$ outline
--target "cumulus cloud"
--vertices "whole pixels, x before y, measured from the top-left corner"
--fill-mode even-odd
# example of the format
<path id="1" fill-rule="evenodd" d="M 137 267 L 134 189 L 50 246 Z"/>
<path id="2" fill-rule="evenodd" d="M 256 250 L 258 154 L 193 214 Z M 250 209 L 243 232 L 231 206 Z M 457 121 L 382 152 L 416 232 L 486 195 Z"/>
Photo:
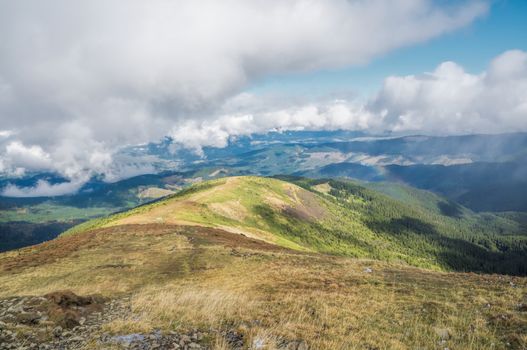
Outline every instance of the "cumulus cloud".
<path id="1" fill-rule="evenodd" d="M 387 77 L 381 90 L 368 107 L 373 113 L 383 117 L 386 129 L 398 131 L 414 131 L 449 134 L 464 133 L 492 133 L 522 131 L 527 131 L 527 53 L 519 50 L 511 50 L 500 55 L 493 60 L 486 71 L 479 74 L 470 74 L 455 62 L 443 62 L 433 72 L 417 75 Z"/>
<path id="2" fill-rule="evenodd" d="M 50 156 L 39 146 L 32 146 L 28 147 L 17 141 L 7 144 L 5 155 L 9 163 L 14 167 L 27 168 L 37 170 L 48 170 L 52 168 L 52 164 Z"/>
<path id="3" fill-rule="evenodd" d="M 208 146 L 215 147 L 226 147 L 231 137 L 273 131 L 298 130 L 337 130 L 341 129 L 354 130 L 369 130 L 378 129 L 380 119 L 367 110 L 363 105 L 351 101 L 341 100 L 335 100 L 323 103 L 291 106 L 280 109 L 273 109 L 248 113 L 225 114 L 212 121 L 207 120 L 202 122 L 192 121 L 187 122 L 174 128 L 170 135 L 175 143 L 195 150 L 198 154 L 202 154 L 202 147 Z"/>
<path id="4" fill-rule="evenodd" d="M 50 168 L 73 180 L 94 173 L 107 172 L 118 147 L 152 141 L 164 136 L 178 124 L 181 130 L 198 129 L 197 140 L 186 138 L 191 147 L 211 141 L 215 145 L 223 144 L 227 133 L 236 133 L 252 119 L 256 131 L 269 127 L 292 127 L 303 123 L 301 113 L 308 113 L 313 128 L 320 124 L 318 117 L 340 126 L 330 109 L 338 106 L 290 108 L 278 115 L 271 113 L 261 117 L 280 121 L 279 126 L 259 119 L 259 115 L 224 117 L 217 111 L 231 96 L 239 94 L 247 84 L 267 75 L 300 72 L 362 64 L 393 49 L 425 41 L 467 25 L 487 11 L 488 1 L 470 0 L 440 5 L 431 0 L 290 0 L 167 1 L 163 0 L 97 0 L 78 2 L 63 0 L 40 1 L 36 0 L 0 1 L 0 124 L 2 129 L 14 131 L 15 144 L 0 140 L 0 156 L 4 170 Z M 22 161 L 10 156 L 6 147 L 11 144 L 23 157 Z M 219 124 L 218 120 L 239 124 L 234 131 Z M 352 106 L 350 113 L 357 113 Z"/>
<path id="5" fill-rule="evenodd" d="M 415 75 L 386 77 L 381 90 L 365 103 L 351 100 L 337 100 L 276 108 L 272 108 L 259 97 L 245 93 L 228 100 L 222 108 L 223 114 L 214 120 L 199 121 L 189 121 L 173 129 L 171 135 L 177 143 L 191 148 L 200 154 L 203 146 L 225 147 L 232 136 L 247 135 L 275 130 L 361 130 L 377 133 L 388 131 L 412 133 L 416 132 L 434 134 L 491 133 L 527 131 L 527 52 L 512 50 L 499 55 L 491 62 L 487 70 L 477 74 L 469 74 L 459 65 L 453 62 L 444 62 L 431 72 Z"/>

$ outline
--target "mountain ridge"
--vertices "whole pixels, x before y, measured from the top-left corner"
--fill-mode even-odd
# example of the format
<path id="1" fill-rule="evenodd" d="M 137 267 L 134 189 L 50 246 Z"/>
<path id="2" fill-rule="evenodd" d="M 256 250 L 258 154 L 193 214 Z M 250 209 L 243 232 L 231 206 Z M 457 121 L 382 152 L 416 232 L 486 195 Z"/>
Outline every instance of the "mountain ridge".
<path id="1" fill-rule="evenodd" d="M 216 228 L 245 235 L 289 248 L 354 257 L 375 258 L 391 261 L 402 261 L 411 265 L 441 270 L 484 271 L 499 271 L 525 275 L 526 267 L 521 257 L 527 247 L 527 239 L 520 224 L 514 220 L 492 214 L 477 214 L 455 203 L 434 194 L 408 188 L 395 189 L 404 195 L 404 199 L 391 197 L 353 182 L 327 179 L 317 180 L 289 177 L 279 179 L 244 176 L 223 178 L 204 182 L 150 204 L 105 218 L 92 220 L 66 231 L 63 235 L 78 233 L 93 228 L 117 226 L 125 224 L 159 224 L 194 225 Z M 319 185 L 329 186 L 327 191 L 320 191 Z M 282 181 L 286 178 L 293 182 Z"/>
<path id="2" fill-rule="evenodd" d="M 285 177 L 279 179 L 255 177 L 236 177 L 198 183 L 166 198 L 128 211 L 84 223 L 57 238 L 41 244 L 0 254 L 0 342 L 22 346 L 33 343 L 61 349 L 183 348 L 224 350 L 250 348 L 273 349 L 396 349 L 444 347 L 470 349 L 523 348 L 527 342 L 525 337 L 527 277 L 486 274 L 509 261 L 509 267 L 516 266 L 516 260 L 492 260 L 497 257 L 512 257 L 492 246 L 493 239 L 505 239 L 514 233 L 514 220 L 493 216 L 485 218 L 465 208 L 450 208 L 446 215 L 438 205 L 447 201 L 440 196 L 408 188 L 389 188 L 391 197 L 353 182 Z M 492 225 L 513 230 L 500 236 L 492 230 Z M 473 236 L 464 236 L 477 225 L 481 225 L 482 232 Z M 503 240 L 509 250 L 519 249 L 512 240 Z M 456 234 L 447 231 L 457 225 L 460 231 Z M 484 240 L 471 243 L 471 238 Z"/>

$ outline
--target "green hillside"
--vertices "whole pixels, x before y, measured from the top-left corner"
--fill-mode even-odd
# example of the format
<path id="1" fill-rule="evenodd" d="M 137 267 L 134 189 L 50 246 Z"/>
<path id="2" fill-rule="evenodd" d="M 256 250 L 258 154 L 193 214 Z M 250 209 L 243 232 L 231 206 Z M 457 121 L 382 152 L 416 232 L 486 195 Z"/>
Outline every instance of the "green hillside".
<path id="1" fill-rule="evenodd" d="M 0 344 L 7 344 L 9 349 L 38 349 L 38 343 L 49 349 L 269 349 L 391 349 L 523 349 L 527 344 L 527 277 L 434 270 L 502 271 L 512 274 L 524 274 L 525 236 L 521 234 L 525 218 L 517 215 L 478 215 L 463 207 L 445 210 L 444 204 L 455 205 L 440 197 L 410 188 L 385 186 L 375 190 L 350 182 L 293 178 L 230 177 L 196 184 L 166 198 L 128 211 L 83 223 L 57 238 L 41 244 L 0 254 Z"/>
<path id="2" fill-rule="evenodd" d="M 79 233 L 90 229 L 131 224 L 160 224 L 195 225 L 218 228 L 301 251 L 328 253 L 334 255 L 395 261 L 436 270 L 480 271 L 525 275 L 527 270 L 524 257 L 527 252 L 527 236 L 521 224 L 512 218 L 490 214 L 476 214 L 467 209 L 431 193 L 403 187 L 380 185 L 374 190 L 352 182 L 329 180 L 312 180 L 297 178 L 278 179 L 254 177 L 232 177 L 200 183 L 160 201 L 105 218 L 92 220 L 67 231 L 64 235 Z"/>

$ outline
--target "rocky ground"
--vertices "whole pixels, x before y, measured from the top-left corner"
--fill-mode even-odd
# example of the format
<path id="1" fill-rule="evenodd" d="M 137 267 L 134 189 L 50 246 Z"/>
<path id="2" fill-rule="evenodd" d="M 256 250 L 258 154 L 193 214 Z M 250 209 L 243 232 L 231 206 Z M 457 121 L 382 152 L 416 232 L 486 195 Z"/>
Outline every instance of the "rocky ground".
<path id="1" fill-rule="evenodd" d="M 81 349 L 87 347 L 99 349 L 110 348 L 143 349 L 206 349 L 207 345 L 201 344 L 204 337 L 203 333 L 196 330 L 183 334 L 174 332 L 164 333 L 157 331 L 147 334 L 134 334 L 112 335 L 102 331 L 103 325 L 116 319 L 126 319 L 132 317 L 128 298 L 123 298 L 119 300 L 106 300 L 99 296 L 78 296 L 71 292 L 65 291 L 50 294 L 40 297 L 15 297 L 0 300 L 0 349 L 32 350 L 57 349 Z"/>
<path id="2" fill-rule="evenodd" d="M 130 320 L 137 316 L 132 313 L 129 298 L 125 297 L 117 300 L 109 300 L 97 295 L 79 296 L 69 291 L 61 291 L 42 296 L 29 296 L 0 299 L 0 350 L 28 350 L 106 349 L 132 349 L 136 350 L 159 349 L 213 349 L 212 340 L 221 336 L 230 349 L 260 349 L 264 346 L 256 340 L 254 344 L 246 345 L 244 335 L 233 330 L 214 330 L 202 331 L 195 329 L 185 332 L 164 332 L 157 330 L 149 333 L 109 334 L 102 329 L 104 325 L 115 320 Z M 290 350 L 308 350 L 307 343 L 296 340 L 291 341 L 283 340 L 278 348 Z"/>

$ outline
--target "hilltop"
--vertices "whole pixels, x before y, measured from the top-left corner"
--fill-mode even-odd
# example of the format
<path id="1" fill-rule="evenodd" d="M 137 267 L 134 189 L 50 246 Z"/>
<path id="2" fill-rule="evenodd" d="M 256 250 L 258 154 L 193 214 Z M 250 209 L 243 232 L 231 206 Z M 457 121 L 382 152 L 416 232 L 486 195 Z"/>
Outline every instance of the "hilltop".
<path id="1" fill-rule="evenodd" d="M 527 237 L 523 226 L 517 221 L 493 214 L 477 214 L 455 203 L 429 192 L 391 184 L 369 184 L 369 189 L 355 182 L 334 180 L 314 180 L 286 177 L 288 181 L 272 178 L 243 176 L 224 178 L 203 182 L 152 204 L 144 205 L 128 211 L 82 224 L 66 232 L 65 235 L 81 232 L 87 229 L 132 224 L 149 224 L 196 225 L 221 229 L 297 250 L 335 254 L 349 257 L 370 258 L 402 262 L 415 266 L 441 270 L 481 271 L 520 274 L 527 274 L 527 266 L 523 257 L 527 250 Z"/>
<path id="2" fill-rule="evenodd" d="M 67 349 L 171 348 L 258 349 L 391 349 L 424 348 L 500 349 L 525 347 L 527 343 L 527 278 L 454 271 L 464 269 L 493 271 L 507 267 L 514 273 L 521 273 L 524 237 L 520 224 L 509 218 L 476 214 L 436 195 L 403 187 L 373 190 L 349 181 L 233 177 L 200 183 L 150 204 L 79 225 L 54 240 L 35 246 L 0 254 L 0 342 L 35 349 L 41 344 Z"/>
<path id="3" fill-rule="evenodd" d="M 224 176 L 251 175 L 269 176 L 278 174 L 299 175 L 314 178 L 332 178 L 343 177 L 377 182 L 386 181 L 405 184 L 437 193 L 477 212 L 488 211 L 498 213 L 506 212 L 525 217 L 527 206 L 526 159 L 524 150 L 527 143 L 527 133 L 495 135 L 472 135 L 443 137 L 415 136 L 395 137 L 369 136 L 359 133 L 340 131 L 316 131 L 308 132 L 269 133 L 231 140 L 226 148 L 204 147 L 203 157 L 184 149 L 173 150 L 171 139 L 146 145 L 125 147 L 119 159 L 129 160 L 136 156 L 153 162 L 153 174 L 144 174 L 109 183 L 100 174 L 93 177 L 74 193 L 58 196 L 49 193 L 42 197 L 33 191 L 40 183 L 67 185 L 69 180 L 59 174 L 40 172 L 11 177 L 0 174 L 0 252 L 39 243 L 54 238 L 63 231 L 81 222 L 132 208 L 195 183 Z M 18 194 L 23 198 L 2 196 Z"/>

